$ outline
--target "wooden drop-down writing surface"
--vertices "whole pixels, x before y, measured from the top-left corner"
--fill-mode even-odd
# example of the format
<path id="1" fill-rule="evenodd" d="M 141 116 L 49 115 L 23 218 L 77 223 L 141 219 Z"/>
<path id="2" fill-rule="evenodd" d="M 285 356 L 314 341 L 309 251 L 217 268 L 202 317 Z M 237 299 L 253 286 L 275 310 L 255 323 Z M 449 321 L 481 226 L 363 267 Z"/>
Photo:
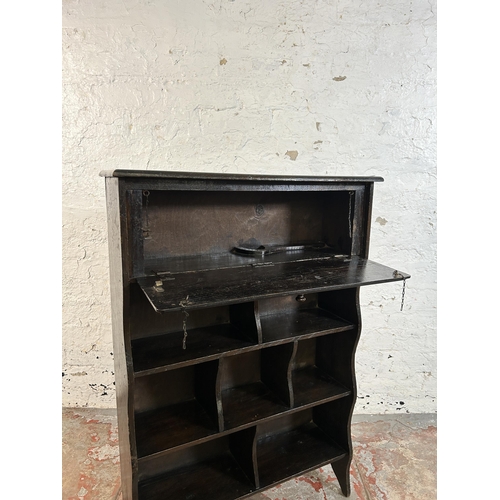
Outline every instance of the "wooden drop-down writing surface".
<path id="1" fill-rule="evenodd" d="M 247 265 L 242 267 L 181 273 L 171 273 L 163 284 L 160 292 L 155 284 L 161 279 L 161 275 L 136 278 L 139 284 L 150 301 L 155 310 L 159 312 L 205 307 L 218 304 L 227 304 L 295 293 L 311 293 L 397 281 L 409 278 L 408 274 L 395 275 L 395 270 L 372 261 L 358 257 L 342 258 L 314 260 L 258 266 Z"/>

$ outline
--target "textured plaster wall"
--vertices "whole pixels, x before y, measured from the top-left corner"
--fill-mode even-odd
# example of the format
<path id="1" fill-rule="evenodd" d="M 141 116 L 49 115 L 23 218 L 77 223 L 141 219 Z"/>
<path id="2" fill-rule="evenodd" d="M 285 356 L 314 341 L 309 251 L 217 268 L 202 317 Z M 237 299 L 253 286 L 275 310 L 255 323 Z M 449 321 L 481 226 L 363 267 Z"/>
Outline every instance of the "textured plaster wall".
<path id="1" fill-rule="evenodd" d="M 288 0 L 148 1 L 128 0 L 92 1 L 63 0 L 63 406 L 111 407 L 115 405 L 113 354 L 110 319 L 104 186 L 98 171 L 117 168 L 283 174 L 382 175 L 386 182 L 375 187 L 370 258 L 413 274 L 407 285 L 404 312 L 400 312 L 401 282 L 362 289 L 363 333 L 356 358 L 359 392 L 356 413 L 432 412 L 436 410 L 436 13 L 435 1 Z"/>

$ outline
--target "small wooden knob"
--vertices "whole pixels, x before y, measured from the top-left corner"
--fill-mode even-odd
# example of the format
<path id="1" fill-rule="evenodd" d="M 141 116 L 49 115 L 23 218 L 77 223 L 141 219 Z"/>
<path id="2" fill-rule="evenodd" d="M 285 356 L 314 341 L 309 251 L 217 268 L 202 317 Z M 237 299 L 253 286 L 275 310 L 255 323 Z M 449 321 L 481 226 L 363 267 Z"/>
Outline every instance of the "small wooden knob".
<path id="1" fill-rule="evenodd" d="M 302 294 L 296 297 L 296 300 L 299 302 L 304 302 L 306 301 L 306 297 Z"/>

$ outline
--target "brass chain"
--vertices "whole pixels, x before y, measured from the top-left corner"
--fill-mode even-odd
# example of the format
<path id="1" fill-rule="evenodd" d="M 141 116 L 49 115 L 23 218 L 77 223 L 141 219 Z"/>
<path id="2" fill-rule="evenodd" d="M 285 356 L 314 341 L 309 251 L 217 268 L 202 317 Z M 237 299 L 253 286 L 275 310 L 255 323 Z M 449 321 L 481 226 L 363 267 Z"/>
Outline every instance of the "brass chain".
<path id="1" fill-rule="evenodd" d="M 189 295 L 187 295 L 185 299 L 181 300 L 179 303 L 182 309 L 182 313 L 184 314 L 183 323 L 183 334 L 182 349 L 186 351 L 187 345 L 187 338 L 188 334 L 187 329 L 187 319 L 189 315 L 185 308 L 189 305 Z"/>
<path id="2" fill-rule="evenodd" d="M 402 291 L 401 306 L 400 311 L 403 311 L 404 304 L 405 292 L 406 284 L 406 280 L 407 279 L 403 278 L 403 286 Z"/>
<path id="3" fill-rule="evenodd" d="M 187 319 L 189 316 L 189 315 L 186 310 L 183 310 L 184 315 L 183 324 L 183 336 L 182 349 L 185 350 L 186 350 L 187 346 L 187 335 L 188 337 L 187 328 Z"/>
<path id="4" fill-rule="evenodd" d="M 405 295 L 406 283 L 406 279 L 403 274 L 396 270 L 395 270 L 393 274 L 394 277 L 399 277 L 403 278 L 403 286 L 402 291 L 401 306 L 400 311 L 403 311 Z"/>

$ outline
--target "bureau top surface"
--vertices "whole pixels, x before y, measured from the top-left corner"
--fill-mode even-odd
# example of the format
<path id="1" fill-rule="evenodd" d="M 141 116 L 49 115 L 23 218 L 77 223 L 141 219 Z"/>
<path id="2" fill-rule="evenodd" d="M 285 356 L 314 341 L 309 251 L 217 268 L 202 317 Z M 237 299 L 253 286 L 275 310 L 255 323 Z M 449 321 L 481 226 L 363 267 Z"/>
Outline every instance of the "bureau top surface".
<path id="1" fill-rule="evenodd" d="M 167 171 L 151 170 L 139 170 L 117 169 L 109 171 L 101 171 L 100 176 L 107 177 L 130 178 L 164 179 L 207 180 L 238 181 L 287 182 L 303 182 L 324 183 L 347 182 L 382 182 L 384 178 L 376 176 L 316 176 L 282 175 L 250 174 L 243 174 L 200 172 Z"/>

